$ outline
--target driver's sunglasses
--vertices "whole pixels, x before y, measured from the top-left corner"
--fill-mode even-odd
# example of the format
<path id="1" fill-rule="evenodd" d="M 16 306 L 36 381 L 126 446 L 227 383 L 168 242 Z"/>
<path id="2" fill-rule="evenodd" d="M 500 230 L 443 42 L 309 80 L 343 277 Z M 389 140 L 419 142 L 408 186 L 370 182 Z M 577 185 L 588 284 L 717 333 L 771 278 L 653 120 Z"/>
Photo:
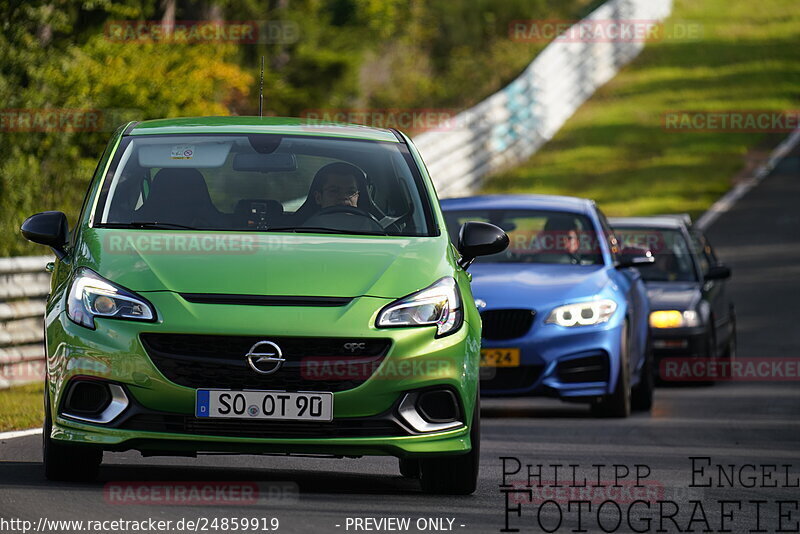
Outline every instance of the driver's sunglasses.
<path id="1" fill-rule="evenodd" d="M 326 188 L 322 189 L 324 193 L 328 195 L 339 196 L 349 199 L 354 197 L 359 194 L 359 190 L 350 188 L 346 189 L 342 189 L 334 187 Z"/>

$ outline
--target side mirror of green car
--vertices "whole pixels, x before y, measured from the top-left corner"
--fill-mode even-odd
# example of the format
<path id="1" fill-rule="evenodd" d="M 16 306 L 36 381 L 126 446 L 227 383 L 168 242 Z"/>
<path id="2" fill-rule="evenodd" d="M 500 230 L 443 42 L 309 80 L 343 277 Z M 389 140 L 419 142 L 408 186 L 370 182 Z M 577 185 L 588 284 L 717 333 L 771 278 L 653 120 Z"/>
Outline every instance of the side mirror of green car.
<path id="1" fill-rule="evenodd" d="M 503 230 L 496 226 L 488 223 L 471 221 L 463 224 L 460 229 L 458 243 L 457 247 L 462 257 L 459 261 L 459 265 L 464 269 L 468 268 L 476 257 L 495 254 L 501 252 L 507 248 L 509 244 L 509 239 L 507 234 Z"/>
<path id="2" fill-rule="evenodd" d="M 48 211 L 35 214 L 29 217 L 22 223 L 21 228 L 22 235 L 28 240 L 35 243 L 49 246 L 60 260 L 67 254 L 65 247 L 68 241 L 69 237 L 67 218 L 64 213 L 57 211 Z"/>

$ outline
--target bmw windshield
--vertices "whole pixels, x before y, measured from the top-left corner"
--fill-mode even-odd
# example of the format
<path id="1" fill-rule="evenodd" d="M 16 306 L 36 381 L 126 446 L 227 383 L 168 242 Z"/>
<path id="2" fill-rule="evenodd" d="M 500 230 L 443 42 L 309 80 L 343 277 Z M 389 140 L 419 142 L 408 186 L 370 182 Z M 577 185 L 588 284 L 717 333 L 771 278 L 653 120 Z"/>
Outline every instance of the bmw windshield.
<path id="1" fill-rule="evenodd" d="M 104 180 L 93 218 L 94 227 L 224 231 L 271 231 L 403 236 L 432 236 L 431 212 L 417 168 L 404 144 L 339 138 L 262 134 L 240 135 L 157 135 L 125 137 Z"/>
<path id="2" fill-rule="evenodd" d="M 498 254 L 477 258 L 476 263 L 531 263 L 589 265 L 599 265 L 603 263 L 602 255 L 595 230 L 589 218 L 578 213 L 543 210 L 494 210 L 448 211 L 444 212 L 452 242 L 458 242 L 458 232 L 461 225 L 468 221 L 479 221 L 491 223 L 503 229 L 509 235 L 509 245 L 506 250 Z"/>

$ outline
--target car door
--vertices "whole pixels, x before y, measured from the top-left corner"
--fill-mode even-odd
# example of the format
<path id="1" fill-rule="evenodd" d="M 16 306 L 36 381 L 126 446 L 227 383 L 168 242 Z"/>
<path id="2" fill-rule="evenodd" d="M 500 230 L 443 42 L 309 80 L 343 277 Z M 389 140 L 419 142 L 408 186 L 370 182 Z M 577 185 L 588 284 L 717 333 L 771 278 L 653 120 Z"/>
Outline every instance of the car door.
<path id="1" fill-rule="evenodd" d="M 636 371 L 643 363 L 648 333 L 648 314 L 649 308 L 645 285 L 637 268 L 616 269 L 612 266 L 610 276 L 614 277 L 624 291 L 631 310 L 630 316 L 630 361 L 631 377 L 636 376 Z M 607 241 L 613 259 L 615 263 L 619 260 L 619 248 L 618 241 L 604 214 L 598 208 L 597 212 L 603 235 Z"/>
<path id="2" fill-rule="evenodd" d="M 717 346 L 723 348 L 726 344 L 732 328 L 731 317 L 731 306 L 726 280 L 704 280 L 702 284 L 702 296 L 709 304 L 713 315 Z M 693 248 L 702 276 L 705 277 L 711 267 L 719 263 L 711 245 L 706 236 L 698 230 L 691 230 L 690 235 Z"/>

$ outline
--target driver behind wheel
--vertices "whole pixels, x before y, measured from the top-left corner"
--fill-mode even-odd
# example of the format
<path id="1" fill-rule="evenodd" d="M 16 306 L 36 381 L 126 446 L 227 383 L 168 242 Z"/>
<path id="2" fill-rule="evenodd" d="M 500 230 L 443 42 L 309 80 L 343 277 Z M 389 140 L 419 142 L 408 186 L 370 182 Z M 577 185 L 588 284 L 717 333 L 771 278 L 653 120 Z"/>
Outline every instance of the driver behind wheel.
<path id="1" fill-rule="evenodd" d="M 372 206 L 367 188 L 367 181 L 366 174 L 358 167 L 349 163 L 341 162 L 335 162 L 324 166 L 317 171 L 312 181 L 307 198 L 295 214 L 298 224 L 302 224 L 319 212 L 324 209 L 343 206 L 360 209 L 375 216 L 378 208 Z"/>
<path id="2" fill-rule="evenodd" d="M 348 206 L 357 207 L 359 196 L 359 191 L 356 179 L 356 175 L 352 172 L 356 168 L 351 165 L 343 163 L 334 163 L 322 168 L 317 174 L 321 182 L 321 188 L 313 192 L 315 201 L 322 209 L 334 206 Z"/>

